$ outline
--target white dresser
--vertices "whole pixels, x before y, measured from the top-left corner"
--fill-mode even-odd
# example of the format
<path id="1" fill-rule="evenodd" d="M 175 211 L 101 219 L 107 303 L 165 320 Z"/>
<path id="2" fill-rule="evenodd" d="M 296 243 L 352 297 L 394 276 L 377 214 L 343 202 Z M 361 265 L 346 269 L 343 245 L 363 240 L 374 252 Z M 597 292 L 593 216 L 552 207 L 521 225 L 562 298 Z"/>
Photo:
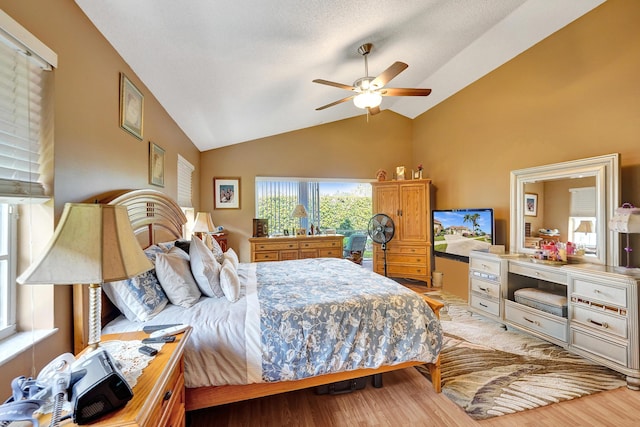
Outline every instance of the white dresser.
<path id="1" fill-rule="evenodd" d="M 628 388 L 640 390 L 640 330 L 638 318 L 640 269 L 629 269 L 592 264 L 558 265 L 532 262 L 529 258 L 510 255 L 503 256 L 479 252 L 471 252 L 469 268 L 469 308 L 474 312 L 554 343 L 595 362 L 627 375 Z M 516 302 L 514 295 L 516 291 L 524 288 L 537 288 L 567 297 L 567 318 Z"/>

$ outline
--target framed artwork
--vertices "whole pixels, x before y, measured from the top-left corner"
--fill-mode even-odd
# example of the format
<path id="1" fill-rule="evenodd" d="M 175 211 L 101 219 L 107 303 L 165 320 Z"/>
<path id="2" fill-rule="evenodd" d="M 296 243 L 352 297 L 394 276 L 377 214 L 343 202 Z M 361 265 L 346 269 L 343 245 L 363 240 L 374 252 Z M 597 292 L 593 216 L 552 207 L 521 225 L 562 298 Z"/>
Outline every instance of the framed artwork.
<path id="1" fill-rule="evenodd" d="M 150 184 L 156 185 L 164 188 L 164 164 L 165 150 L 160 147 L 151 141 L 149 144 L 149 180 Z"/>
<path id="2" fill-rule="evenodd" d="M 143 140 L 143 103 L 144 99 L 143 95 L 122 72 L 120 75 L 120 126 L 127 131 L 139 139 Z"/>
<path id="3" fill-rule="evenodd" d="M 524 216 L 537 216 L 538 200 L 538 195 L 534 193 L 525 193 L 524 198 Z"/>
<path id="4" fill-rule="evenodd" d="M 240 178 L 238 177 L 229 178 L 213 177 L 214 185 L 214 209 L 240 209 Z"/>

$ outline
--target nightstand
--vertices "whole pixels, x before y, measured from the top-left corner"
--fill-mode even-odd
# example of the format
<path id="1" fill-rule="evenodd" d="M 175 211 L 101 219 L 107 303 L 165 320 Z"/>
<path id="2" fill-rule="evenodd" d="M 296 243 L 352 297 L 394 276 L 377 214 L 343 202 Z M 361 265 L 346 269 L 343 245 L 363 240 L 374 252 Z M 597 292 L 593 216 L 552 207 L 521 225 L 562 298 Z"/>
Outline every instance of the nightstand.
<path id="1" fill-rule="evenodd" d="M 217 242 L 220 246 L 223 252 L 226 252 L 228 248 L 227 236 L 226 233 L 214 233 L 216 234 L 212 234 L 212 236 Z"/>
<path id="2" fill-rule="evenodd" d="M 89 425 L 96 427 L 100 426 L 121 427 L 125 426 L 136 427 L 168 427 L 185 426 L 185 407 L 184 368 L 183 355 L 185 344 L 191 332 L 190 328 L 183 333 L 178 335 L 175 342 L 164 344 L 160 351 L 143 371 L 133 389 L 133 398 L 123 407 L 102 417 Z M 149 336 L 142 332 L 132 332 L 128 333 L 112 334 L 102 336 L 102 341 L 115 340 L 140 340 Z M 41 425 L 48 425 L 48 416 L 45 424 L 45 417 L 39 420 Z M 63 426 L 73 426 L 77 425 L 65 421 Z"/>

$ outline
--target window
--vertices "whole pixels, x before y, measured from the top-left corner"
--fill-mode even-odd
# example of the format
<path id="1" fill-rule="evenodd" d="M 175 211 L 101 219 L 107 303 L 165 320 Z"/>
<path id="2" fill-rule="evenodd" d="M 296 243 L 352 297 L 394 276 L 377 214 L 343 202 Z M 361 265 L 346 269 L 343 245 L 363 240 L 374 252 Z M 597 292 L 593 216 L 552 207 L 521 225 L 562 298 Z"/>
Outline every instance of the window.
<path id="1" fill-rule="evenodd" d="M 192 187 L 192 175 L 194 170 L 194 166 L 178 153 L 177 174 L 177 202 L 187 218 L 187 223 L 184 230 L 184 238 L 188 238 L 193 225 L 195 213 L 193 208 L 192 197 L 193 190 Z"/>
<path id="2" fill-rule="evenodd" d="M 0 339 L 16 332 L 16 250 L 19 237 L 17 230 L 17 204 L 38 203 L 47 199 L 43 182 L 42 152 L 52 146 L 48 143 L 52 133 L 49 127 L 53 121 L 49 116 L 51 106 L 49 90 L 51 79 L 49 71 L 57 64 L 57 56 L 0 9 Z"/>
<path id="3" fill-rule="evenodd" d="M 596 187 L 582 187 L 569 189 L 570 195 L 570 215 L 568 221 L 568 240 L 585 249 L 587 253 L 595 253 L 597 242 L 597 236 L 595 231 L 596 217 Z"/>
<path id="4" fill-rule="evenodd" d="M 371 186 L 369 182 L 292 178 L 256 177 L 256 218 L 268 219 L 269 234 L 274 235 L 290 232 L 300 227 L 309 230 L 312 225 L 324 232 L 328 229 L 335 229 L 337 233 L 349 235 L 357 231 L 365 233 L 372 214 Z M 291 217 L 291 213 L 297 204 L 304 205 L 308 213 L 308 217 L 299 219 Z"/>

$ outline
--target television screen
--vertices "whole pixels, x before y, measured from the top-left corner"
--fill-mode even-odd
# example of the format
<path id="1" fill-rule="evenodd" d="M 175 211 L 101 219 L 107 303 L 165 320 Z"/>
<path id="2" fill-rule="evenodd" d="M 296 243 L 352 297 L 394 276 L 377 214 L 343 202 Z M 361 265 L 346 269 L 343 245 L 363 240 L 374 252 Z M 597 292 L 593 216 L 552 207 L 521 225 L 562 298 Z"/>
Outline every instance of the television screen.
<path id="1" fill-rule="evenodd" d="M 493 209 L 489 208 L 482 209 L 466 209 L 432 210 L 433 236 L 433 251 L 436 256 L 445 257 L 467 262 L 471 250 L 487 250 L 494 242 L 494 220 Z"/>

